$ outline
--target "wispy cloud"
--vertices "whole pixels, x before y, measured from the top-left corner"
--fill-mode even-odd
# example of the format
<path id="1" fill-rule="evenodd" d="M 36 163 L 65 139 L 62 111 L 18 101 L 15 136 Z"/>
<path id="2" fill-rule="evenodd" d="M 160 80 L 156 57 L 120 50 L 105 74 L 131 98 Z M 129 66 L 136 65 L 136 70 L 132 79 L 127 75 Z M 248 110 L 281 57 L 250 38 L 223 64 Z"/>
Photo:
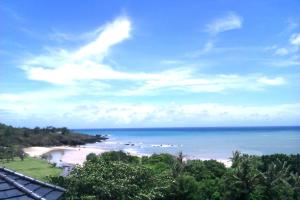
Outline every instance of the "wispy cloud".
<path id="1" fill-rule="evenodd" d="M 0 5 L 0 11 L 2 11 L 7 14 L 7 16 L 11 17 L 13 19 L 18 22 L 24 22 L 26 21 L 24 17 L 23 17 L 14 10 L 10 8 L 3 5 Z"/>
<path id="2" fill-rule="evenodd" d="M 163 105 L 152 103 L 116 103 L 101 101 L 96 102 L 76 103 L 75 102 L 66 104 L 51 103 L 45 108 L 44 104 L 38 102 L 34 104 L 27 105 L 21 104 L 0 104 L 0 111 L 4 110 L 3 115 L 8 116 L 14 115 L 14 120 L 21 121 L 25 119 L 37 122 L 33 125 L 45 126 L 49 121 L 54 125 L 70 125 L 74 127 L 74 122 L 80 122 L 80 127 L 134 127 L 150 125 L 153 126 L 182 126 L 186 125 L 193 126 L 209 126 L 217 124 L 220 125 L 233 125 L 238 124 L 243 125 L 262 124 L 287 123 L 291 124 L 295 123 L 295 119 L 299 119 L 300 115 L 298 111 L 300 108 L 300 103 L 290 104 L 285 104 L 258 106 L 251 106 L 227 104 L 207 103 L 182 104 L 171 102 L 167 104 Z"/>
<path id="3" fill-rule="evenodd" d="M 227 31 L 241 28 L 243 23 L 243 18 L 237 14 L 233 12 L 231 12 L 226 15 L 220 18 L 215 19 L 214 21 L 206 25 L 206 31 L 212 34 L 216 34 Z"/>
<path id="4" fill-rule="evenodd" d="M 268 85 L 281 85 L 285 84 L 286 81 L 281 77 L 279 77 L 271 79 L 267 77 L 262 77 L 257 80 L 258 83 L 262 83 Z"/>
<path id="5" fill-rule="evenodd" d="M 215 46 L 215 42 L 211 40 L 207 41 L 203 46 L 203 47 L 198 50 L 191 52 L 185 54 L 186 57 L 191 58 L 195 58 L 210 53 L 215 50 L 219 48 L 216 48 Z"/>
<path id="6" fill-rule="evenodd" d="M 117 72 L 115 72 L 108 66 L 101 64 L 102 60 L 107 54 L 109 50 L 112 46 L 125 40 L 130 37 L 131 23 L 127 18 L 121 17 L 103 27 L 103 30 L 101 31 L 96 39 L 81 47 L 75 51 L 69 51 L 65 49 L 57 49 L 51 50 L 47 55 L 34 56 L 26 60 L 20 67 L 27 73 L 29 79 L 34 80 L 46 81 L 51 83 L 60 84 L 69 84 L 76 80 L 95 79 L 106 79 L 107 75 L 109 77 L 127 75 Z"/>
<path id="7" fill-rule="evenodd" d="M 195 71 L 191 70 L 175 69 L 174 70 L 167 72 L 161 74 L 160 78 L 151 79 L 147 80 L 140 84 L 141 86 L 128 89 L 121 90 L 118 94 L 119 95 L 131 96 L 136 95 L 150 95 L 162 93 L 173 91 L 181 93 L 220 93 L 230 91 L 238 90 L 259 91 L 264 89 L 269 86 L 277 86 L 286 84 L 284 77 L 277 77 L 271 78 L 256 74 L 253 75 L 243 76 L 232 74 L 220 74 L 212 75 L 198 74 L 195 76 Z"/>
<path id="8" fill-rule="evenodd" d="M 288 19 L 287 24 L 287 31 L 292 31 L 296 29 L 298 26 L 299 28 L 299 25 L 298 20 Z"/>
<path id="9" fill-rule="evenodd" d="M 286 48 L 279 48 L 275 50 L 274 54 L 277 55 L 284 56 L 289 54 L 289 50 Z"/>
<path id="10" fill-rule="evenodd" d="M 297 33 L 293 34 L 290 38 L 290 42 L 291 44 L 296 46 L 299 47 L 300 45 L 300 33 Z"/>
<path id="11" fill-rule="evenodd" d="M 115 88 L 114 94 L 103 92 L 103 94 L 130 96 L 131 95 L 149 95 L 157 94 L 163 91 L 172 91 L 184 93 L 188 92 L 192 93 L 211 92 L 223 92 L 233 90 L 263 90 L 265 87 L 285 84 L 283 77 L 269 77 L 259 74 L 246 75 L 242 76 L 237 74 L 222 74 L 208 75 L 200 73 L 192 67 L 185 66 L 183 67 L 176 67 L 171 70 L 165 70 L 154 72 L 144 72 L 140 71 L 132 72 L 121 71 L 103 63 L 103 58 L 106 57 L 111 47 L 129 38 L 131 29 L 131 23 L 127 18 L 121 17 L 103 27 L 96 38 L 74 51 L 69 51 L 66 49 L 60 49 L 52 50 L 46 55 L 35 56 L 25 61 L 21 67 L 26 72 L 29 79 L 34 80 L 47 82 L 56 85 L 68 86 L 69 85 L 79 85 L 86 86 L 86 83 L 96 81 L 101 85 L 102 90 L 104 85 L 99 83 L 104 82 L 109 85 L 111 81 L 128 81 L 120 88 Z M 210 52 L 214 45 L 213 42 L 207 42 L 203 48 L 202 52 Z M 166 60 L 165 63 L 174 65 L 180 62 L 177 60 Z M 114 87 L 113 82 L 110 87 Z"/>
<path id="12" fill-rule="evenodd" d="M 276 67 L 285 67 L 296 66 L 300 66 L 300 62 L 299 58 L 296 58 L 292 57 L 287 59 L 281 60 L 274 60 L 266 62 L 265 64 Z"/>
<path id="13" fill-rule="evenodd" d="M 289 83 L 288 78 L 282 75 L 269 75 L 261 73 L 246 74 L 228 73 L 206 74 L 198 68 L 189 66 L 185 60 L 176 59 L 160 61 L 166 68 L 154 71 L 132 70 L 127 71 L 124 66 L 121 70 L 107 63 L 107 59 L 114 46 L 128 40 L 131 36 L 132 24 L 129 18 L 121 17 L 92 31 L 79 35 L 72 35 L 57 31 L 53 36 L 54 40 L 72 41 L 76 38 L 82 38 L 85 44 L 74 49 L 70 49 L 63 47 L 49 48 L 46 53 L 31 56 L 22 61 L 20 66 L 26 73 L 28 79 L 48 83 L 34 91 L 0 94 L 0 115 L 3 111 L 2 119 L 6 116 L 13 116 L 17 119 L 40 119 L 36 122 L 45 122 L 50 121 L 54 126 L 56 122 L 67 126 L 70 121 L 78 121 L 87 126 L 95 125 L 100 126 L 108 125 L 125 126 L 134 126 L 140 124 L 146 127 L 147 123 L 153 126 L 158 125 L 179 124 L 188 125 L 199 124 L 199 119 L 204 125 L 239 122 L 247 123 L 252 120 L 257 122 L 266 121 L 279 121 L 283 119 L 296 119 L 299 115 L 299 104 L 284 104 L 264 106 L 256 106 L 230 105 L 211 103 L 203 103 L 183 104 L 171 102 L 162 104 L 158 101 L 154 103 L 149 102 L 141 103 L 116 103 L 118 99 L 126 98 L 124 96 L 137 96 L 145 96 L 166 94 L 175 96 L 188 94 L 192 96 L 202 93 L 232 93 L 250 91 L 260 92 L 272 87 L 279 87 Z M 242 48 L 215 48 L 214 35 L 229 30 L 237 29 L 242 27 L 242 18 L 236 14 L 230 13 L 222 18 L 217 19 L 207 26 L 207 31 L 212 34 L 197 54 L 203 55 L 213 51 L 226 52 L 230 50 L 238 51 Z M 272 49 L 272 53 L 284 56 L 290 55 L 291 49 L 284 46 Z M 297 34 L 290 37 L 290 45 L 294 47 L 298 45 Z M 98 100 L 107 98 L 116 100 L 108 102 Z M 295 61 L 300 58 L 293 57 Z M 248 51 L 250 47 L 245 47 Z"/>
<path id="14" fill-rule="evenodd" d="M 267 52 L 271 52 L 273 56 L 272 59 L 269 60 L 265 63 L 268 65 L 278 67 L 279 67 L 300 66 L 300 58 L 298 54 L 299 54 L 300 40 L 300 33 L 295 33 L 290 36 L 288 41 L 286 41 L 286 44 L 281 46 L 277 45 L 273 45 L 265 48 L 266 53 Z"/>
<path id="15" fill-rule="evenodd" d="M 182 60 L 163 60 L 159 63 L 167 65 L 176 65 L 184 63 L 184 61 Z"/>
<path id="16" fill-rule="evenodd" d="M 68 33 L 60 31 L 54 28 L 53 28 L 51 33 L 48 35 L 50 40 L 59 41 L 57 42 L 72 41 L 70 42 L 79 41 L 83 41 L 90 40 L 96 38 L 103 29 L 105 27 L 99 27 L 98 29 L 91 31 L 79 34 Z"/>

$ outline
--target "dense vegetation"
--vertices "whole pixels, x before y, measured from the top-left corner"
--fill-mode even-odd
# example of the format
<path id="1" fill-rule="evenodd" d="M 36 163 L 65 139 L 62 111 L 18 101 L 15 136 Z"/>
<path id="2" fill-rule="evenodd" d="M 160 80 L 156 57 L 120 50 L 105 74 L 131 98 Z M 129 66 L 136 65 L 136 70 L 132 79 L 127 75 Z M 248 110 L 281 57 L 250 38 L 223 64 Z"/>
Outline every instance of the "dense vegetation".
<path id="1" fill-rule="evenodd" d="M 300 200 L 300 155 L 288 155 L 278 154 L 263 156 L 253 156 L 242 154 L 235 152 L 232 158 L 233 163 L 231 168 L 226 168 L 223 164 L 213 160 L 204 161 L 198 160 L 189 160 L 185 162 L 182 155 L 176 156 L 165 154 L 154 155 L 140 158 L 128 155 L 122 152 L 108 152 L 98 156 L 92 154 L 88 155 L 87 160 L 82 167 L 79 166 L 74 169 L 68 177 L 50 177 L 51 182 L 62 186 L 67 189 L 66 199 L 87 199 L 120 200 L 284 200 Z"/>
<path id="2" fill-rule="evenodd" d="M 9 126 L 0 123 L 0 147 L 8 147 L 16 145 L 25 147 L 30 146 L 47 146 L 70 145 L 82 145 L 88 143 L 92 143 L 104 140 L 106 138 L 100 135 L 93 136 L 84 134 L 74 133 L 65 127 L 61 128 L 57 128 L 50 126 L 45 128 L 41 128 L 37 127 L 33 129 L 27 128 L 16 128 Z"/>
<path id="3" fill-rule="evenodd" d="M 20 159 L 20 160 L 24 160 L 25 156 L 25 153 L 21 147 L 17 145 L 14 145 L 10 146 L 0 146 L 0 163 L 11 162 L 9 161 L 14 161 L 16 157 Z"/>

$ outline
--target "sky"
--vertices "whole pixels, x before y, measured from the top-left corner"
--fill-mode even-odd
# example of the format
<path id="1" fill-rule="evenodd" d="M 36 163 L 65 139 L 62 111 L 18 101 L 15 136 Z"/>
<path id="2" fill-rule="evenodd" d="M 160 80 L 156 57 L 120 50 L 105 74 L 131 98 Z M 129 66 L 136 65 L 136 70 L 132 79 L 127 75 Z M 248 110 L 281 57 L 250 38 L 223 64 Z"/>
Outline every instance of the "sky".
<path id="1" fill-rule="evenodd" d="M 185 1 L 173 0 L 134 1 L 126 0 L 97 1 L 47 0 L 42 1 L 28 0 L 0 0 L 0 122 L 16 126 L 66 126 L 70 128 L 166 127 L 239 126 L 257 126 L 300 125 L 300 0 L 243 1 L 231 0 L 202 1 L 194 0 Z"/>

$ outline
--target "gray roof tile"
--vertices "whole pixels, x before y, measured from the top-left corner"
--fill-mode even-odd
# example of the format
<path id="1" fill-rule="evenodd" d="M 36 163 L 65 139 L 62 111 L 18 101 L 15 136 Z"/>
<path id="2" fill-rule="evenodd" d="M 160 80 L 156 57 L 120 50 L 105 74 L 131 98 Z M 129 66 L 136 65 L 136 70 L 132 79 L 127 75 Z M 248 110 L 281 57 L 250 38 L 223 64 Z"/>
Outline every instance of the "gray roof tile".
<path id="1" fill-rule="evenodd" d="M 25 200 L 32 200 L 36 199 L 45 200 L 56 200 L 61 198 L 65 191 L 65 189 L 60 187 L 43 182 L 21 174 L 7 169 L 0 167 L 0 200 L 8 199 Z"/>

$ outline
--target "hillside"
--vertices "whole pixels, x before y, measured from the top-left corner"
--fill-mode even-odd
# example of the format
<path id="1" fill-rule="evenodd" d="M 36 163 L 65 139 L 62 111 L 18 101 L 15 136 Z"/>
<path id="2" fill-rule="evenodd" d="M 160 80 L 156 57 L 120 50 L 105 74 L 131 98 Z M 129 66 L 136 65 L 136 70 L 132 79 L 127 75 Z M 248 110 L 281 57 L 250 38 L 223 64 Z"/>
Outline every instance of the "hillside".
<path id="1" fill-rule="evenodd" d="M 22 127 L 24 128 L 18 128 L 6 125 L 0 123 L 0 146 L 9 146 L 16 145 L 25 147 L 32 146 L 48 146 L 71 145 L 82 145 L 88 143 L 100 142 L 106 139 L 106 137 L 99 135 L 87 135 L 73 132 L 65 127 L 61 128 L 57 128 L 50 126 L 45 128 L 41 128 L 37 127 L 33 129 Z"/>

